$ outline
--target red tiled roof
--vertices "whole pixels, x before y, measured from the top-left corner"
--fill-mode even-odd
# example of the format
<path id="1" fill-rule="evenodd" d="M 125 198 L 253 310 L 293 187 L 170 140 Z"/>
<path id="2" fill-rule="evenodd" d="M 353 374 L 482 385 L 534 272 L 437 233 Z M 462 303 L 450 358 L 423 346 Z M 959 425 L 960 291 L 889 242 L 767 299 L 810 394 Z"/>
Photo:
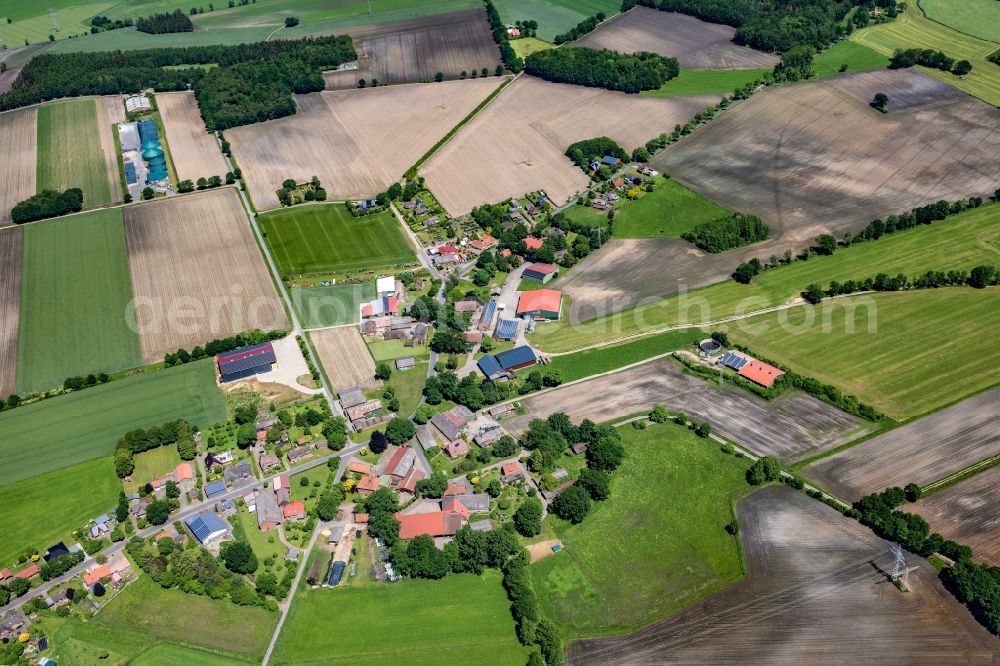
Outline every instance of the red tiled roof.
<path id="1" fill-rule="evenodd" d="M 348 471 L 358 473 L 364 474 L 368 474 L 372 471 L 372 466 L 367 463 L 356 461 L 351 461 L 348 466 Z"/>
<path id="2" fill-rule="evenodd" d="M 552 264 L 538 263 L 528 264 L 526 270 L 533 271 L 545 275 L 550 274 L 558 270 L 558 266 Z"/>
<path id="3" fill-rule="evenodd" d="M 363 490 L 374 491 L 379 488 L 379 477 L 368 475 L 359 480 L 357 487 L 358 491 Z"/>
<path id="4" fill-rule="evenodd" d="M 361 314 L 364 318 L 372 315 L 372 306 L 369 304 L 362 305 Z"/>
<path id="5" fill-rule="evenodd" d="M 457 254 L 461 251 L 458 247 L 451 245 L 443 245 L 438 247 L 438 252 L 443 255 L 446 254 Z"/>
<path id="6" fill-rule="evenodd" d="M 485 234 L 481 239 L 470 242 L 470 246 L 478 250 L 482 250 L 496 243 L 496 239 L 489 234 Z"/>
<path id="7" fill-rule="evenodd" d="M 40 567 L 35 563 L 29 565 L 29 566 L 14 574 L 14 578 L 28 579 L 32 578 L 40 573 Z"/>
<path id="8" fill-rule="evenodd" d="M 502 256 L 507 257 L 511 256 L 512 253 L 510 249 L 504 249 L 500 252 Z"/>
<path id="9" fill-rule="evenodd" d="M 178 481 L 190 480 L 194 480 L 194 473 L 193 466 L 189 463 L 183 463 L 178 465 L 175 470 Z"/>
<path id="10" fill-rule="evenodd" d="M 442 508 L 443 513 L 456 513 L 468 518 L 469 513 L 467 507 L 456 499 L 453 499 L 446 503 L 443 509 Z"/>
<path id="11" fill-rule="evenodd" d="M 12 575 L 10 569 L 6 568 L 0 571 L 0 581 L 8 580 Z"/>
<path id="12" fill-rule="evenodd" d="M 426 514 L 404 515 L 396 512 L 395 517 L 400 523 L 399 538 L 405 540 L 411 539 L 419 535 L 424 534 L 434 537 L 446 535 L 444 513 L 440 512 L 424 513 Z"/>
<path id="13" fill-rule="evenodd" d="M 304 504 L 301 500 L 296 500 L 291 502 L 283 507 L 283 514 L 286 519 L 295 517 L 306 514 Z"/>
<path id="14" fill-rule="evenodd" d="M 400 447 L 395 451 L 384 469 L 386 473 L 391 473 L 395 470 L 406 451 L 408 447 Z"/>
<path id="15" fill-rule="evenodd" d="M 541 239 L 530 237 L 524 239 L 524 244 L 528 250 L 536 250 L 540 249 L 543 245 L 543 241 Z"/>
<path id="16" fill-rule="evenodd" d="M 561 298 L 561 292 L 557 290 L 547 289 L 540 289 L 540 290 L 521 292 L 517 309 L 517 314 L 538 311 L 550 311 L 557 312 L 560 310 Z"/>
<path id="17" fill-rule="evenodd" d="M 502 470 L 503 475 L 515 474 L 520 472 L 520 468 L 516 461 L 512 461 L 503 465 Z"/>
<path id="18" fill-rule="evenodd" d="M 99 566 L 84 575 L 84 582 L 88 587 L 103 578 L 109 577 L 111 574 L 110 569 L 107 564 Z"/>
<path id="19" fill-rule="evenodd" d="M 258 431 L 257 434 L 257 444 L 261 444 L 266 442 L 267 431 Z"/>
<path id="20" fill-rule="evenodd" d="M 359 524 L 363 524 L 368 523 L 369 519 L 369 513 L 358 513 L 354 515 L 354 521 Z"/>
<path id="21" fill-rule="evenodd" d="M 448 497 L 446 496 L 462 495 L 466 493 L 466 487 L 459 484 L 455 484 L 448 482 L 445 492 L 444 491 L 443 496 Z"/>
<path id="22" fill-rule="evenodd" d="M 388 298 L 388 304 L 387 311 L 392 314 L 398 313 L 398 298 L 394 296 Z"/>
<path id="23" fill-rule="evenodd" d="M 767 388 L 769 388 L 777 378 L 785 374 L 783 371 L 759 360 L 750 360 L 739 369 L 738 374 Z"/>

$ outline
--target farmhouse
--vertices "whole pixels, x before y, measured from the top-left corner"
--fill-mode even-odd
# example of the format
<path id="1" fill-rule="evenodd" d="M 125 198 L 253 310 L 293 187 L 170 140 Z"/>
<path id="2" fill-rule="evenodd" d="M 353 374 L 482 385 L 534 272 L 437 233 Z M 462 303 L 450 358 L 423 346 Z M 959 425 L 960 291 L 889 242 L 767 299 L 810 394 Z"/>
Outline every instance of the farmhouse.
<path id="1" fill-rule="evenodd" d="M 308 446 L 299 447 L 288 452 L 287 457 L 290 463 L 293 463 L 306 457 L 310 454 L 310 450 Z"/>
<path id="2" fill-rule="evenodd" d="M 301 521 L 305 519 L 305 510 L 304 503 L 298 499 L 285 505 L 282 509 L 284 520 Z"/>
<path id="3" fill-rule="evenodd" d="M 258 463 L 262 472 L 267 472 L 281 466 L 280 460 L 273 454 L 265 454 L 260 456 Z"/>
<path id="4" fill-rule="evenodd" d="M 370 464 L 355 460 L 352 460 L 348 465 L 347 470 L 352 473 L 356 473 L 364 475 L 371 474 L 373 468 Z"/>
<path id="5" fill-rule="evenodd" d="M 529 317 L 536 320 L 556 320 L 560 317 L 561 303 L 561 291 L 549 289 L 541 289 L 535 291 L 521 292 L 519 299 L 517 310 L 518 317 Z"/>
<path id="6" fill-rule="evenodd" d="M 362 404 L 367 401 L 363 393 L 359 387 L 351 387 L 339 393 L 341 405 L 345 410 Z"/>
<path id="7" fill-rule="evenodd" d="M 379 478 L 373 475 L 367 475 L 360 479 L 356 487 L 356 491 L 361 495 L 366 496 L 376 491 L 380 487 Z"/>
<path id="8" fill-rule="evenodd" d="M 737 351 L 728 351 L 719 359 L 719 363 L 736 371 L 739 375 L 769 389 L 777 378 L 785 374 L 782 370 Z"/>
<path id="9" fill-rule="evenodd" d="M 259 530 L 264 531 L 277 528 L 282 523 L 282 512 L 278 505 L 275 494 L 265 489 L 258 492 L 256 501 L 258 524 Z"/>
<path id="10" fill-rule="evenodd" d="M 544 243 L 541 239 L 532 237 L 528 237 L 523 240 L 523 242 L 528 251 L 536 251 L 542 248 Z"/>
<path id="11" fill-rule="evenodd" d="M 527 346 L 521 346 L 492 355 L 484 356 L 477 364 L 480 370 L 489 380 L 493 381 L 507 377 L 517 370 L 531 366 L 537 363 L 537 358 L 533 350 Z"/>
<path id="12" fill-rule="evenodd" d="M 400 523 L 400 539 L 408 540 L 420 535 L 424 534 L 434 537 L 452 536 L 468 522 L 469 510 L 455 498 L 451 498 L 446 501 L 442 501 L 442 507 L 440 511 L 428 513 L 405 515 L 399 512 L 395 513 L 395 517 Z"/>
<path id="13" fill-rule="evenodd" d="M 493 246 L 497 243 L 497 239 L 488 234 L 484 234 L 480 239 L 471 241 L 469 245 L 472 249 L 478 252 L 481 252 Z"/>
<path id="14" fill-rule="evenodd" d="M 474 442 L 481 447 L 491 447 L 504 433 L 503 429 L 498 424 L 483 426 L 474 437 Z"/>
<path id="15" fill-rule="evenodd" d="M 534 263 L 526 266 L 522 275 L 523 278 L 542 284 L 546 284 L 558 275 L 558 266 L 551 264 Z"/>
<path id="16" fill-rule="evenodd" d="M 223 477 L 227 484 L 232 484 L 240 480 L 248 479 L 253 477 L 252 464 L 248 461 L 243 461 L 235 465 L 225 469 Z"/>
<path id="17" fill-rule="evenodd" d="M 197 540 L 204 545 L 216 540 L 226 535 L 229 529 L 227 524 L 215 514 L 211 512 L 204 512 L 194 517 L 188 519 L 184 522 L 188 528 Z"/>
<path id="18" fill-rule="evenodd" d="M 513 483 L 522 479 L 523 475 L 519 465 L 517 461 L 512 461 L 505 464 L 501 467 L 501 483 L 506 484 Z"/>
<path id="19" fill-rule="evenodd" d="M 457 439 L 450 442 L 443 447 L 445 452 L 450 458 L 454 459 L 469 452 L 470 448 L 467 442 L 461 439 Z"/>
<path id="20" fill-rule="evenodd" d="M 240 348 L 224 354 L 220 354 L 217 358 L 220 380 L 225 383 L 253 376 L 257 374 L 271 371 L 276 362 L 276 358 L 272 344 L 270 341 L 258 344 Z"/>
<path id="21" fill-rule="evenodd" d="M 422 469 L 417 466 L 413 466 L 409 472 L 399 482 L 396 489 L 401 493 L 414 493 L 417 482 L 425 478 L 426 476 Z"/>
<path id="22" fill-rule="evenodd" d="M 437 414 L 432 417 L 431 422 L 442 434 L 449 442 L 453 441 L 459 438 L 467 423 L 471 420 L 473 416 L 472 412 L 462 405 L 458 405 L 447 411 Z"/>

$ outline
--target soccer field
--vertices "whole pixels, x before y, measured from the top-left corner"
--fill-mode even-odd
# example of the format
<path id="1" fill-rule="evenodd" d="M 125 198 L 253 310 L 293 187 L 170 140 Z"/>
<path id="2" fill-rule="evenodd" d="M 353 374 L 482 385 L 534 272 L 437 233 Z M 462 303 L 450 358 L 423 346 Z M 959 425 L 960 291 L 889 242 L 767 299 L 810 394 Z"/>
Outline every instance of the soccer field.
<path id="1" fill-rule="evenodd" d="M 101 372 L 111 373 L 141 365 L 138 334 L 129 327 L 133 295 L 126 251 L 124 228 L 120 209 L 108 209 L 25 225 L 22 270 L 20 324 L 18 340 L 17 389 L 20 395 L 61 385 L 66 377 Z"/>
<path id="2" fill-rule="evenodd" d="M 392 213 L 383 213 L 357 218 L 352 217 L 343 204 L 305 205 L 264 214 L 258 218 L 278 267 L 283 276 L 312 274 L 393 266 L 415 262 L 416 258 L 412 247 Z"/>
<path id="3" fill-rule="evenodd" d="M 60 191 L 70 188 L 80 188 L 84 195 L 84 206 L 88 208 L 112 203 L 108 175 L 99 132 L 98 119 L 104 115 L 98 113 L 96 99 L 77 99 L 44 104 L 38 108 L 37 132 L 38 142 L 37 175 L 37 190 L 52 189 Z"/>
<path id="4" fill-rule="evenodd" d="M 206 359 L 178 367 L 130 377 L 0 413 L 0 459 L 11 462 L 0 467 L 0 487 L 89 460 L 112 455 L 118 438 L 131 429 L 146 428 L 179 418 L 187 419 L 192 425 L 205 427 L 226 418 L 225 396 L 215 383 L 214 360 Z"/>
<path id="5" fill-rule="evenodd" d="M 708 443 L 681 427 L 668 422 L 639 431 L 629 428 L 621 429 L 627 456 L 613 478 L 610 499 L 597 503 L 582 523 L 574 526 L 551 515 L 546 519 L 564 544 L 563 550 L 530 566 L 535 589 L 546 615 L 561 625 L 568 638 L 621 633 L 653 621 L 743 576 L 737 540 L 723 529 L 732 519 L 731 504 L 751 489 L 744 477 L 748 462 L 721 453 L 717 444 Z"/>
<path id="6" fill-rule="evenodd" d="M 272 659 L 273 664 L 406 664 L 415 666 L 436 664 L 476 664 L 480 666 L 506 666 L 526 663 L 528 650 L 519 644 L 500 573 L 491 569 L 480 576 L 469 574 L 449 575 L 439 580 L 405 580 L 399 583 L 300 591 L 283 628 Z M 318 631 L 321 626 L 344 627 L 343 631 Z"/>
<path id="7" fill-rule="evenodd" d="M 996 384 L 1000 375 L 1000 348 L 987 342 L 1000 323 L 1000 288 L 973 289 L 957 287 L 859 296 L 839 302 L 825 301 L 811 314 L 804 307 L 745 320 L 748 326 L 730 327 L 730 339 L 749 346 L 757 354 L 788 365 L 797 372 L 835 386 L 901 421 L 938 409 Z"/>

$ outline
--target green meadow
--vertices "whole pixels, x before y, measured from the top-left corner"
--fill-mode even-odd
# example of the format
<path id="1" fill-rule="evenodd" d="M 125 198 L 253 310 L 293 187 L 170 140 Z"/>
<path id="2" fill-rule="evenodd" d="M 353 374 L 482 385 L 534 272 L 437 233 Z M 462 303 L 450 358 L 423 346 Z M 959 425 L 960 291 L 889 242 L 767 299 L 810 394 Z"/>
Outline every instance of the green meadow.
<path id="1" fill-rule="evenodd" d="M 80 188 L 84 193 L 84 207 L 93 207 L 111 203 L 111 196 L 106 165 L 102 151 L 98 123 L 97 100 L 85 98 L 48 103 L 38 107 L 37 124 L 38 155 L 37 160 L 37 190 L 53 189 L 60 191 L 71 188 Z"/>

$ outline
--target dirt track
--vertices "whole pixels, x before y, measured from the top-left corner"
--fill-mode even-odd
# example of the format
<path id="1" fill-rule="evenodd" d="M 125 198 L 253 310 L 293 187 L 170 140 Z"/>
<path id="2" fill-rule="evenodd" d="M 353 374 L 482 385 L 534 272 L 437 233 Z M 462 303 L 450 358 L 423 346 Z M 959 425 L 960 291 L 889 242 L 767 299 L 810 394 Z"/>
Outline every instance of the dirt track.
<path id="1" fill-rule="evenodd" d="M 617 51 L 623 53 L 646 51 L 677 59 L 681 67 L 691 69 L 716 69 L 771 68 L 780 61 L 777 56 L 734 44 L 732 40 L 736 30 L 726 25 L 709 23 L 687 15 L 657 10 L 639 6 L 621 15 L 575 42 L 574 46 Z"/>
<path id="2" fill-rule="evenodd" d="M 225 337 L 254 328 L 271 329 L 288 327 L 287 317 L 252 235 L 246 215 L 234 188 L 223 188 L 206 192 L 124 208 L 125 229 L 143 360 L 146 364 L 160 360 L 165 353 L 181 348 L 190 350 L 215 338 Z"/>
<path id="3" fill-rule="evenodd" d="M 529 76 L 521 76 L 426 163 L 421 170 L 434 194 L 452 216 L 464 214 L 476 206 L 542 189 L 557 203 L 562 203 L 586 187 L 589 178 L 563 154 L 571 142 L 607 135 L 629 151 L 681 123 L 718 101 L 718 96 L 699 96 L 672 98 L 649 97 L 548 82 Z"/>
<path id="4" fill-rule="evenodd" d="M 892 486 L 903 486 L 912 481 L 923 486 L 975 463 L 1000 453 L 1000 388 L 995 388 L 872 439 L 862 444 L 810 465 L 803 470 L 803 474 L 834 494 L 853 501 L 864 495 Z"/>
<path id="5" fill-rule="evenodd" d="M 261 210 L 277 208 L 279 204 L 275 192 L 288 177 L 302 183 L 317 174 L 331 199 L 371 197 L 399 178 L 430 148 L 501 84 L 501 78 L 483 79 L 320 93 L 297 96 L 298 113 L 291 117 L 228 130 L 226 136 L 243 171 L 255 204 Z"/>
<path id="6" fill-rule="evenodd" d="M 439 71 L 447 79 L 458 79 L 462 71 L 472 72 L 486 68 L 491 76 L 501 60 L 498 48 L 492 37 L 484 10 L 479 9 L 344 29 L 352 38 L 359 56 L 359 69 L 346 72 L 332 72 L 324 75 L 328 89 L 356 88 L 359 79 L 377 80 L 380 84 L 431 81 Z"/>
<path id="7" fill-rule="evenodd" d="M 376 368 L 373 358 L 356 326 L 346 326 L 331 329 L 315 330 L 309 333 L 334 392 L 338 393 L 345 389 L 358 386 L 364 391 L 372 390 L 380 384 L 374 377 Z"/>
<path id="8" fill-rule="evenodd" d="M 171 157 L 179 179 L 196 181 L 200 177 L 225 176 L 228 169 L 219 146 L 213 136 L 207 132 L 193 92 L 159 93 L 156 100 L 164 125 Z"/>
<path id="9" fill-rule="evenodd" d="M 0 153 L 3 157 L 3 168 L 0 172 L 0 226 L 11 224 L 10 211 L 16 204 L 36 194 L 37 144 L 37 107 L 0 113 Z"/>
<path id="10" fill-rule="evenodd" d="M 858 664 L 862 663 L 899 664 L 995 663 L 1000 656 L 1000 642 L 972 618 L 971 614 L 943 589 L 931 565 L 909 554 L 906 560 L 921 567 L 910 575 L 911 593 L 897 591 L 880 571 L 891 566 L 890 544 L 834 510 L 786 487 L 769 487 L 750 494 L 736 506 L 748 572 L 746 579 L 714 594 L 668 618 L 625 636 L 577 641 L 568 646 L 568 664 Z"/>
<path id="11" fill-rule="evenodd" d="M 972 548 L 977 561 L 983 561 L 994 566 L 1000 566 L 1000 467 L 994 467 L 902 509 L 923 516 L 931 526 L 932 531 L 938 532 L 946 538 L 968 545 Z"/>
<path id="12" fill-rule="evenodd" d="M 21 279 L 21 268 L 23 252 L 23 231 L 20 227 L 0 232 L 0 400 L 14 392 L 17 357 Z"/>
<path id="13" fill-rule="evenodd" d="M 775 456 L 784 463 L 794 462 L 841 445 L 861 434 L 860 423 L 854 418 L 808 395 L 791 392 L 770 403 L 730 385 L 721 389 L 682 372 L 672 359 L 664 359 L 646 365 L 560 388 L 545 394 L 522 401 L 529 414 L 505 421 L 505 429 L 518 435 L 525 430 L 532 419 L 546 417 L 555 412 L 565 412 L 575 422 L 587 418 L 597 422 L 607 421 L 651 409 L 657 403 L 665 405 L 669 411 L 684 411 L 689 417 L 709 421 L 714 431 L 759 453 Z"/>

